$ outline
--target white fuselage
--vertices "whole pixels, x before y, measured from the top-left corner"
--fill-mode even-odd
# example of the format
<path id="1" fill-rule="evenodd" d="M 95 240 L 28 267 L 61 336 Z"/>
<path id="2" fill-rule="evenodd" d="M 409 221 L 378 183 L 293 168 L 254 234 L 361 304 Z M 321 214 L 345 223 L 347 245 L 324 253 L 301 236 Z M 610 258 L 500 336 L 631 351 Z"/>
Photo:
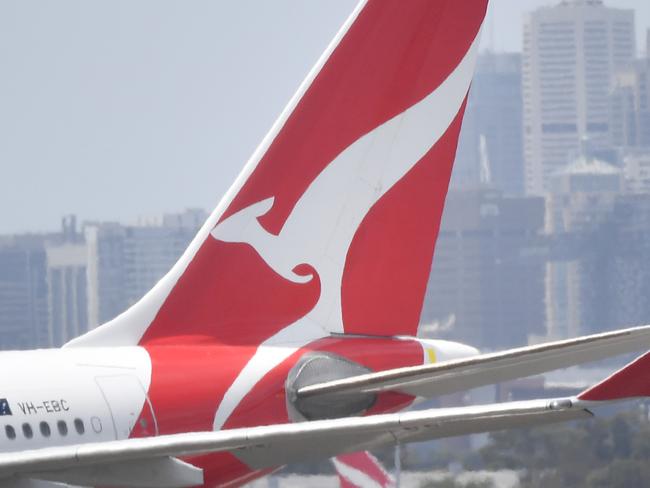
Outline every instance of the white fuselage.
<path id="1" fill-rule="evenodd" d="M 117 348 L 64 349 L 6 352 L 0 353 L 0 369 L 3 373 L 0 383 L 0 452 L 18 451 L 53 446 L 123 439 L 128 437 L 146 401 L 151 375 L 151 363 L 147 352 L 139 347 Z"/>

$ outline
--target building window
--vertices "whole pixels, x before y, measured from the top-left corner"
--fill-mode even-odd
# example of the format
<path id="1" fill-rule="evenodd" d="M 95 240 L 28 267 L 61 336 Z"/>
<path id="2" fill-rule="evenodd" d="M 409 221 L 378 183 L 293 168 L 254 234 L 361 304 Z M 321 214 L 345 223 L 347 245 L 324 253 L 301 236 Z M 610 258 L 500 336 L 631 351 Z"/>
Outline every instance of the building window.
<path id="1" fill-rule="evenodd" d="M 550 123 L 546 124 L 542 124 L 542 133 L 554 133 L 556 134 L 561 133 L 572 133 L 577 132 L 577 128 L 576 124 L 568 123 Z"/>

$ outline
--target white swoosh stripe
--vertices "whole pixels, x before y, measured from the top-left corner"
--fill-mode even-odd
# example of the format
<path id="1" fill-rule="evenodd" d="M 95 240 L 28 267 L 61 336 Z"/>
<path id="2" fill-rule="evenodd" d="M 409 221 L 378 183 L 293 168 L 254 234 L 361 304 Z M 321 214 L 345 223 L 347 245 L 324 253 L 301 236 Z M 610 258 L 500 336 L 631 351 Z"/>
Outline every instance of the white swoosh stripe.
<path id="1" fill-rule="evenodd" d="M 331 459 L 338 473 L 351 483 L 361 488 L 384 488 L 381 484 L 372 478 L 367 474 L 339 461 L 336 457 Z"/>
<path id="2" fill-rule="evenodd" d="M 359 139 L 345 150 L 319 174 L 297 203 L 278 236 L 271 235 L 260 226 L 256 213 L 250 208 L 268 208 L 268 203 L 259 202 L 234 214 L 214 228 L 213 238 L 227 242 L 245 242 L 251 245 L 273 270 L 284 276 L 298 264 L 306 263 L 315 267 L 321 281 L 321 295 L 315 307 L 303 318 L 279 332 L 262 344 L 227 391 L 215 415 L 214 430 L 221 428 L 236 406 L 266 374 L 301 347 L 329 332 L 343 332 L 341 301 L 341 284 L 347 251 L 359 225 L 372 206 L 423 157 L 442 136 L 456 117 L 467 94 L 472 76 L 480 37 L 478 33 L 466 54 L 457 67 L 436 90 L 419 102 Z M 292 346 L 277 348 L 288 343 Z"/>

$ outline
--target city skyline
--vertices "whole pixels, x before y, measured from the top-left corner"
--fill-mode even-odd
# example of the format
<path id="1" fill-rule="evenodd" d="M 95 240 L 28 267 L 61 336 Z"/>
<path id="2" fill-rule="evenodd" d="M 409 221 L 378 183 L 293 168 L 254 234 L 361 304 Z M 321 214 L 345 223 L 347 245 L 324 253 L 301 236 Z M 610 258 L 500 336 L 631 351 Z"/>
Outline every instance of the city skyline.
<path id="1" fill-rule="evenodd" d="M 637 431 L 650 436 L 650 390 L 642 378 L 650 363 L 650 351 L 630 362 L 631 354 L 650 349 L 650 123 L 650 6 L 627 0 L 577 0 L 223 0 L 114 2 L 0 0 L 0 95 L 0 352 L 5 375 L 0 402 L 0 480 L 23 487 L 95 485 L 246 486 L 309 484 L 306 475 L 337 472 L 340 483 L 422 484 L 537 485 L 633 486 L 650 484 Z M 570 424 L 545 436 L 532 428 L 549 423 Z M 502 49 L 522 27 L 522 49 Z M 622 416 L 584 428 L 593 415 L 607 417 L 618 411 Z M 587 443 L 565 442 L 573 436 L 589 438 Z M 648 34 L 638 47 L 638 29 Z"/>
<path id="2" fill-rule="evenodd" d="M 0 234 L 55 229 L 62 215 L 76 212 L 82 220 L 109 220 L 132 221 L 188 207 L 212 208 L 224 193 L 316 58 L 355 2 L 350 0 L 335 3 L 286 1 L 269 5 L 247 2 L 218 4 L 199 3 L 190 8 L 161 3 L 152 11 L 145 3 L 135 6 L 118 3 L 98 6 L 66 1 L 55 6 L 6 2 L 0 5 L 0 58 L 5 71 L 0 83 L 0 163 L 4 169 L 0 187 Z M 483 35 L 483 49 L 512 50 L 520 36 L 522 12 L 557 2 L 547 0 L 495 1 Z M 637 40 L 650 22 L 650 8 L 641 1 L 625 0 L 615 6 L 637 8 Z"/>

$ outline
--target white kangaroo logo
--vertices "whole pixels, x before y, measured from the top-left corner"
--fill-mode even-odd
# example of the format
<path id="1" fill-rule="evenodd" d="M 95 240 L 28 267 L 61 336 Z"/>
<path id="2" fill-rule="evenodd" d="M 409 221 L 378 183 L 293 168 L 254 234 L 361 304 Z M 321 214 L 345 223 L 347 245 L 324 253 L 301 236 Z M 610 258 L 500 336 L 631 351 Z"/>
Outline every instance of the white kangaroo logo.
<path id="1" fill-rule="evenodd" d="M 458 113 L 469 89 L 478 46 L 478 34 L 461 62 L 439 87 L 419 102 L 358 139 L 339 154 L 314 180 L 299 199 L 278 235 L 270 234 L 257 220 L 272 208 L 273 198 L 262 200 L 235 213 L 217 225 L 210 234 L 216 239 L 225 242 L 249 244 L 276 273 L 292 282 L 305 283 L 314 277 L 298 275 L 293 270 L 297 265 L 308 264 L 317 271 L 321 284 L 321 294 L 314 308 L 303 318 L 279 332 L 262 344 L 225 395 L 215 418 L 215 429 L 220 428 L 241 398 L 269 371 L 297 349 L 318 338 L 333 332 L 344 333 L 341 302 L 341 286 L 347 253 L 356 231 L 372 206 L 422 158 L 444 134 Z"/>

